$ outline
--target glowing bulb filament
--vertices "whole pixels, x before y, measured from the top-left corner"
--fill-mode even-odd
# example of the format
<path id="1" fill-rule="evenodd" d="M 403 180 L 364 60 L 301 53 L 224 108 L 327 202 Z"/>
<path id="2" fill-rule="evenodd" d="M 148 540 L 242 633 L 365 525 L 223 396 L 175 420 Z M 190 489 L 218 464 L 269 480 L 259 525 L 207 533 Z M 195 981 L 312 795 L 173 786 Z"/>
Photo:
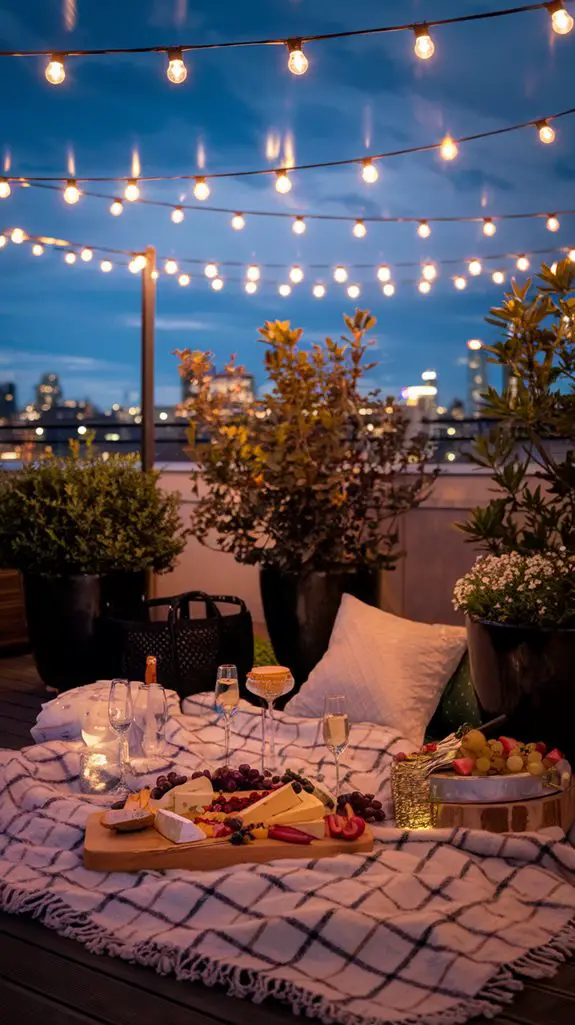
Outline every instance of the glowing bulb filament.
<path id="1" fill-rule="evenodd" d="M 86 247 L 81 250 L 80 257 L 83 262 L 90 262 L 93 257 L 93 253 L 92 248 Z"/>
<path id="2" fill-rule="evenodd" d="M 468 270 L 471 276 L 477 276 L 481 274 L 482 269 L 482 265 L 480 261 L 475 259 L 468 262 Z"/>
<path id="3" fill-rule="evenodd" d="M 422 60 L 426 60 L 432 57 L 435 51 L 435 45 L 429 33 L 429 28 L 427 24 L 421 24 L 414 27 L 415 37 L 414 52 L 416 56 Z"/>
<path id="4" fill-rule="evenodd" d="M 314 297 L 320 299 L 324 297 L 326 292 L 325 285 L 318 283 L 313 286 L 312 292 Z"/>
<path id="5" fill-rule="evenodd" d="M 422 221 L 419 225 L 417 230 L 418 236 L 424 239 L 429 237 L 431 233 L 431 229 L 427 221 Z"/>
<path id="6" fill-rule="evenodd" d="M 367 233 L 367 229 L 365 223 L 361 220 L 357 220 L 353 227 L 353 235 L 357 238 L 363 238 Z"/>
<path id="7" fill-rule="evenodd" d="M 574 23 L 573 17 L 569 13 L 559 1 L 548 5 L 548 9 L 551 16 L 552 28 L 555 33 L 561 35 L 566 35 L 572 30 Z"/>
<path id="8" fill-rule="evenodd" d="M 80 192 L 77 186 L 75 179 L 69 179 L 67 182 L 63 197 L 66 203 L 73 205 L 79 201 L 80 196 Z"/>
<path id="9" fill-rule="evenodd" d="M 44 247 L 40 244 L 35 244 L 32 248 L 32 254 L 35 256 L 41 256 L 44 252 Z"/>
<path id="10" fill-rule="evenodd" d="M 458 147 L 456 143 L 450 135 L 446 135 L 442 141 L 440 147 L 440 154 L 443 159 L 447 161 L 452 161 L 458 156 Z"/>
<path id="11" fill-rule="evenodd" d="M 218 269 L 216 264 L 212 263 L 206 264 L 204 272 L 206 277 L 210 279 L 215 279 L 218 274 Z"/>
<path id="12" fill-rule="evenodd" d="M 290 280 L 295 284 L 300 284 L 304 277 L 304 273 L 300 266 L 293 266 L 290 270 L 289 274 Z"/>
<path id="13" fill-rule="evenodd" d="M 245 292 L 248 294 L 256 294 L 258 286 L 256 282 L 248 280 L 244 286 Z"/>
<path id="14" fill-rule="evenodd" d="M 541 121 L 535 123 L 538 130 L 540 141 L 545 144 L 550 144 L 554 142 L 556 135 L 556 133 L 552 126 L 545 120 Z"/>
<path id="15" fill-rule="evenodd" d="M 4 199 L 9 197 L 11 193 L 11 187 L 9 181 L 5 179 L 0 179 L 0 198 Z"/>
<path id="16" fill-rule="evenodd" d="M 523 272 L 527 271 L 530 265 L 529 261 L 526 256 L 522 255 L 517 259 L 516 265 L 517 269 Z"/>
<path id="17" fill-rule="evenodd" d="M 493 236 L 496 232 L 496 226 L 491 218 L 486 218 L 483 223 L 483 234 L 489 237 Z"/>
<path id="18" fill-rule="evenodd" d="M 164 268 L 167 275 L 173 275 L 177 273 L 178 269 L 178 263 L 174 260 L 170 259 L 165 262 Z"/>
<path id="19" fill-rule="evenodd" d="M 275 187 L 278 192 L 282 194 L 288 193 L 292 187 L 292 183 L 286 170 L 276 171 L 276 180 Z"/>
<path id="20" fill-rule="evenodd" d="M 210 195 L 211 190 L 205 177 L 197 177 L 195 183 L 193 193 L 195 198 L 200 201 L 205 201 Z"/>
<path id="21" fill-rule="evenodd" d="M 168 50 L 168 65 L 166 73 L 169 80 L 174 84 L 181 84 L 186 80 L 188 73 L 186 66 L 184 62 L 181 49 Z"/>
<path id="22" fill-rule="evenodd" d="M 53 54 L 48 63 L 45 70 L 45 76 L 47 81 L 53 85 L 58 85 L 63 83 L 66 77 L 64 59 L 63 55 Z"/>
<path id="23" fill-rule="evenodd" d="M 303 217 L 297 216 L 292 225 L 292 231 L 297 235 L 302 235 L 306 230 L 306 224 Z"/>
<path id="24" fill-rule="evenodd" d="M 463 290 L 466 288 L 467 284 L 465 277 L 461 275 L 458 275 L 453 278 L 455 288 L 458 290 Z"/>
<path id="25" fill-rule="evenodd" d="M 547 230 L 554 232 L 558 231 L 560 227 L 560 222 L 556 215 L 553 214 L 548 216 L 546 223 Z"/>
<path id="26" fill-rule="evenodd" d="M 260 273 L 260 268 L 256 265 L 249 265 L 246 271 L 246 277 L 248 281 L 255 282 L 259 281 L 261 272 Z"/>
<path id="27" fill-rule="evenodd" d="M 102 272 L 107 273 L 111 271 L 113 266 L 110 260 L 102 260 L 100 264 L 100 268 Z"/>
<path id="28" fill-rule="evenodd" d="M 301 39 L 294 39 L 287 42 L 288 50 L 288 68 L 291 73 L 297 76 L 303 75 L 307 72 L 309 64 L 308 60 L 304 53 Z"/>
<path id="29" fill-rule="evenodd" d="M 236 213 L 231 220 L 231 225 L 233 229 L 237 231 L 242 230 L 245 226 L 245 221 L 244 216 L 240 213 Z"/>
<path id="30" fill-rule="evenodd" d="M 355 284 L 351 284 L 347 289 L 347 293 L 350 299 L 357 299 L 360 294 L 360 289 L 359 285 Z"/>
<path id="31" fill-rule="evenodd" d="M 140 196 L 140 190 L 136 179 L 129 179 L 124 192 L 124 196 L 126 200 L 130 202 L 134 202 L 138 200 Z"/>
<path id="32" fill-rule="evenodd" d="M 334 270 L 333 276 L 335 281 L 340 284 L 345 283 L 348 279 L 348 273 L 345 267 L 341 266 L 337 266 Z"/>
<path id="33" fill-rule="evenodd" d="M 68 251 L 65 255 L 64 260 L 65 258 L 65 262 L 69 265 L 73 265 L 76 261 L 76 254 L 72 251 Z"/>
<path id="34" fill-rule="evenodd" d="M 291 285 L 287 284 L 280 284 L 278 288 L 278 292 L 282 297 L 286 297 L 290 295 L 291 291 Z"/>
<path id="35" fill-rule="evenodd" d="M 111 214 L 116 217 L 121 215 L 123 212 L 123 206 L 122 202 L 118 199 L 114 199 L 109 208 Z"/>
<path id="36" fill-rule="evenodd" d="M 184 218 L 184 212 L 182 208 L 178 206 L 173 209 L 171 213 L 171 219 L 174 224 L 178 224 L 183 222 Z"/>
<path id="37" fill-rule="evenodd" d="M 23 229 L 19 228 L 14 228 L 11 233 L 10 237 L 12 242 L 15 244 L 20 244 L 24 242 L 27 236 Z"/>
<path id="38" fill-rule="evenodd" d="M 391 281 L 391 272 L 390 268 L 386 265 L 381 265 L 377 271 L 377 277 L 380 282 L 385 283 Z"/>
<path id="39" fill-rule="evenodd" d="M 393 283 L 389 282 L 385 283 L 382 290 L 384 295 L 387 297 L 392 297 L 395 293 L 395 287 Z"/>
<path id="40" fill-rule="evenodd" d="M 379 177 L 379 172 L 377 167 L 370 158 L 363 161 L 362 172 L 362 177 L 365 182 L 370 184 L 376 182 Z"/>

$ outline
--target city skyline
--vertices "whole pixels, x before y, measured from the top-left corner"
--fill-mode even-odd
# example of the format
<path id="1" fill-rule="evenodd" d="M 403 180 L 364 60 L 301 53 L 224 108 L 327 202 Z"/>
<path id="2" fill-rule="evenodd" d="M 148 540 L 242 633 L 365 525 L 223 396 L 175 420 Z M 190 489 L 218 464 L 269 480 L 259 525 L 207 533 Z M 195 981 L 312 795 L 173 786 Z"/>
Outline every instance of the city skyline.
<path id="1" fill-rule="evenodd" d="M 28 112 L 25 127 L 12 107 L 5 110 L 0 148 L 12 174 L 40 174 L 128 174 L 136 150 L 144 174 L 189 173 L 265 165 L 266 150 L 293 151 L 296 161 L 329 159 L 430 142 L 445 134 L 474 134 L 564 108 L 566 87 L 573 77 L 573 38 L 553 37 L 544 13 L 437 31 L 434 59 L 418 62 L 404 34 L 309 46 L 310 69 L 300 80 L 289 74 L 277 49 L 190 54 L 188 82 L 170 87 L 160 55 L 70 61 L 63 87 L 47 85 L 41 60 L 1 60 L 0 81 L 6 95 L 16 86 Z M 369 225 L 366 238 L 353 238 L 349 224 L 309 222 L 304 236 L 295 236 L 288 222 L 246 217 L 245 229 L 235 232 L 224 215 L 188 212 L 182 225 L 170 222 L 169 210 L 133 204 L 119 217 L 110 216 L 107 203 L 85 197 L 69 208 L 59 192 L 15 188 L 10 199 L 0 201 L 0 228 L 16 224 L 29 232 L 137 250 L 152 242 L 163 256 L 303 266 L 307 277 L 286 299 L 264 286 L 256 295 L 245 295 L 240 282 L 227 279 L 221 293 L 211 291 L 198 266 L 187 289 L 162 274 L 158 282 L 156 403 L 174 405 L 181 391 L 172 350 L 188 346 L 212 350 L 220 367 L 232 351 L 261 384 L 264 370 L 256 331 L 265 319 L 291 319 L 311 341 L 343 330 L 341 315 L 357 304 L 330 281 L 324 299 L 312 298 L 313 263 L 367 263 L 359 304 L 371 308 L 377 317 L 374 383 L 396 395 L 428 366 L 436 367 L 444 399 L 466 396 L 465 342 L 493 337 L 482 319 L 503 294 L 486 273 L 471 279 L 465 292 L 454 291 L 447 265 L 426 297 L 398 271 L 396 295 L 385 299 L 372 271 L 381 261 L 444 260 L 573 244 L 572 218 L 561 218 L 558 232 L 547 232 L 544 220 L 499 222 L 494 240 L 483 235 L 480 224 L 435 224 L 430 239 L 420 240 L 413 225 Z M 481 216 L 570 207 L 573 174 L 569 162 L 575 139 L 575 123 L 563 118 L 553 146 L 540 145 L 535 131 L 469 144 L 449 166 L 430 153 L 383 162 L 377 183 L 366 186 L 355 167 L 295 175 L 291 194 L 279 197 L 267 179 L 216 180 L 210 200 L 217 206 L 371 216 Z M 65 266 L 61 251 L 34 258 L 29 247 L 9 244 L 0 252 L 0 380 L 15 380 L 23 403 L 42 370 L 58 372 L 66 395 L 91 398 L 99 407 L 139 398 L 139 279 L 118 266 L 106 276 L 93 264 Z M 217 39 L 358 28 L 394 17 L 375 16 L 372 2 L 359 0 L 352 11 L 340 0 L 321 13 L 304 3 L 255 2 L 242 14 L 227 0 L 219 7 L 217 32 L 211 16 L 184 3 L 125 2 L 111 23 L 104 10 L 79 8 L 66 29 L 63 5 L 49 7 L 33 0 L 24 12 L 11 0 L 0 11 L 0 36 L 6 48 L 147 45 L 163 40 Z M 188 183 L 146 184 L 143 195 L 171 203 L 195 203 Z M 485 75 L 486 57 L 499 64 L 498 86 Z M 401 17 L 421 21 L 421 4 L 412 0 Z M 447 0 L 434 0 L 433 17 L 453 14 Z M 460 8 L 469 14 L 483 7 L 468 0 Z"/>

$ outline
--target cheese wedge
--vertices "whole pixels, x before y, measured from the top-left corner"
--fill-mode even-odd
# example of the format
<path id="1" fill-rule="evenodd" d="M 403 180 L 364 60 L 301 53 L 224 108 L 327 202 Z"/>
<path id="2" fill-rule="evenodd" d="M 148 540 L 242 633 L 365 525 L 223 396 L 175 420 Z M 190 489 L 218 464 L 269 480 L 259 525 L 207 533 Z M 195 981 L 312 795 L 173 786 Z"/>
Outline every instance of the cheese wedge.
<path id="1" fill-rule="evenodd" d="M 316 820 L 324 816 L 326 809 L 322 801 L 313 795 L 303 791 L 295 795 L 298 803 L 288 810 L 276 813 L 267 820 L 267 824 L 272 825 L 291 825 L 296 826 L 302 823 Z"/>
<path id="2" fill-rule="evenodd" d="M 210 780 L 205 777 L 201 777 L 194 780 L 189 780 L 185 783 L 170 789 L 161 799 L 152 802 L 155 807 L 174 811 L 178 814 L 183 814 L 183 803 L 188 811 L 193 808 L 204 808 L 209 806 L 214 798 L 214 791 Z M 184 803 L 180 798 L 186 798 Z"/>
<path id="3" fill-rule="evenodd" d="M 303 832 L 314 837 L 314 839 L 324 839 L 326 836 L 326 825 L 324 817 L 315 820 L 298 824 L 297 828 L 298 828 Z"/>
<path id="4" fill-rule="evenodd" d="M 298 797 L 293 788 L 291 783 L 287 783 L 272 793 L 258 801 L 237 815 L 244 825 L 249 825 L 262 822 L 267 825 L 274 816 L 281 814 L 299 806 Z"/>
<path id="5" fill-rule="evenodd" d="M 188 843 L 206 839 L 206 834 L 194 823 L 189 820 L 164 809 L 158 809 L 155 817 L 154 826 L 163 836 L 175 843 Z"/>

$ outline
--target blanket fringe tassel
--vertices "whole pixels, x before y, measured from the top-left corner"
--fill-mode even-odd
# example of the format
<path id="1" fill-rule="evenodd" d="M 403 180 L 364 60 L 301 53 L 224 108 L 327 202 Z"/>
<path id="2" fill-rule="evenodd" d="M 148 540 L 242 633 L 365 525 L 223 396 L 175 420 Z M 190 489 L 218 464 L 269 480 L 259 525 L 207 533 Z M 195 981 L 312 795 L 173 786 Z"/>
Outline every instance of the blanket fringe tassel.
<path id="1" fill-rule="evenodd" d="M 502 967 L 474 998 L 436 1013 L 385 1019 L 353 1014 L 327 998 L 313 995 L 294 983 L 267 976 L 261 972 L 223 963 L 199 954 L 192 957 L 176 947 L 147 940 L 129 947 L 102 927 L 89 921 L 87 913 L 73 910 L 57 894 L 43 893 L 32 894 L 4 882 L 0 887 L 0 910 L 13 914 L 29 915 L 63 936 L 82 942 L 91 953 L 117 957 L 153 968 L 161 975 L 173 974 L 181 981 L 199 981 L 210 987 L 218 985 L 225 987 L 228 995 L 242 999 L 247 998 L 258 1004 L 271 997 L 287 1004 L 295 1014 L 318 1019 L 326 1025 L 463 1025 L 471 1019 L 481 1015 L 492 1018 L 498 1015 L 525 986 L 517 975 L 535 979 L 552 977 L 575 951 L 575 920 L 564 927 L 558 935 L 545 945 L 528 952 L 508 967 Z"/>

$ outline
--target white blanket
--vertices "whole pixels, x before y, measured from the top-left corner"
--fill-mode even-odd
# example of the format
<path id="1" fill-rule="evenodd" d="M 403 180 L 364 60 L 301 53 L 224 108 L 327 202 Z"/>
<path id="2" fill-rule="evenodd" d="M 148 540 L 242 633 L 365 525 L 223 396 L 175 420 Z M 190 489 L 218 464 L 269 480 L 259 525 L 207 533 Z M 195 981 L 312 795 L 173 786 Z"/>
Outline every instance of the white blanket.
<path id="1" fill-rule="evenodd" d="M 274 995 L 298 1012 L 343 1025 L 398 1023 L 416 1025 L 456 1025 L 482 1013 L 496 1014 L 520 986 L 520 975 L 539 977 L 552 974 L 575 947 L 575 852 L 569 841 L 534 835 L 501 836 L 467 831 L 401 832 L 389 827 L 375 826 L 376 847 L 372 855 L 344 855 L 331 859 L 293 860 L 200 873 L 177 870 L 111 874 L 90 872 L 82 866 L 83 827 L 88 815 L 103 801 L 78 793 L 79 744 L 54 741 L 16 752 L 0 751 L 0 909 L 34 915 L 44 924 L 98 952 L 133 960 L 181 978 L 223 984 L 231 995 L 259 1001 Z M 186 716 L 173 717 L 168 724 L 167 760 L 185 772 L 221 761 L 223 733 L 207 695 L 185 702 Z M 389 808 L 389 752 L 406 746 L 389 728 L 354 724 L 343 760 L 347 786 L 377 792 Z M 319 735 L 317 720 L 279 716 L 279 751 L 287 764 L 333 784 L 333 766 Z M 233 725 L 233 762 L 259 763 L 259 712 L 242 703 Z"/>

